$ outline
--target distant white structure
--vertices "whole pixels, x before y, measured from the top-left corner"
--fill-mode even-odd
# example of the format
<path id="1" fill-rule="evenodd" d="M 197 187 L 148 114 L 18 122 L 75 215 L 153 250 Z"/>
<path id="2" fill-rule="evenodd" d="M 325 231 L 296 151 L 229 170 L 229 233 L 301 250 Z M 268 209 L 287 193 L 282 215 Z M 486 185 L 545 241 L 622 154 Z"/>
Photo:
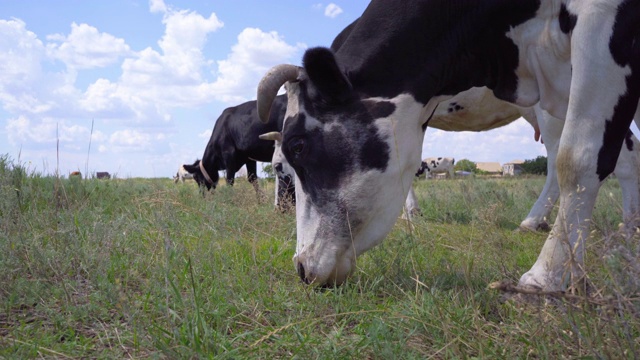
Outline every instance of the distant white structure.
<path id="1" fill-rule="evenodd" d="M 523 170 L 522 164 L 524 164 L 524 160 L 512 160 L 512 161 L 505 163 L 502 167 L 502 171 L 503 175 L 506 175 L 513 176 L 521 174 Z"/>

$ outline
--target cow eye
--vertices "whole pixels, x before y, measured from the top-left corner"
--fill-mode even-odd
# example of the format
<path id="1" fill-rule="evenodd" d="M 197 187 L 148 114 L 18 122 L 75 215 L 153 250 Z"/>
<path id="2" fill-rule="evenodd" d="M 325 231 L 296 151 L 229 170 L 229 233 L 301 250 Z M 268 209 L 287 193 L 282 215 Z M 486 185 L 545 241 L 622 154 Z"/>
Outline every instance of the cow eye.
<path id="1" fill-rule="evenodd" d="M 296 155 L 300 155 L 304 150 L 305 146 L 305 141 L 302 139 L 298 138 L 298 139 L 293 140 L 290 145 L 290 149 L 292 153 Z"/>

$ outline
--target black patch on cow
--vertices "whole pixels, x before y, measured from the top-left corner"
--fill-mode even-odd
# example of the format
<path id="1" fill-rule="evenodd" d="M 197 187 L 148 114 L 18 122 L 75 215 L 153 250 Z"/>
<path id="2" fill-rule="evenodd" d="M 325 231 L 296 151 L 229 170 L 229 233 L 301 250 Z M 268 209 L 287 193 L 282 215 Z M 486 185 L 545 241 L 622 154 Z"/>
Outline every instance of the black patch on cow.
<path id="1" fill-rule="evenodd" d="M 559 19 L 559 25 L 562 32 L 566 34 L 570 33 L 574 28 L 577 22 L 577 15 L 569 13 L 568 9 L 567 9 L 565 4 L 562 4 L 561 7 L 559 16 L 558 21 Z"/>
<path id="2" fill-rule="evenodd" d="M 625 143 L 627 150 L 631 152 L 632 151 L 634 150 L 633 133 L 629 130 L 626 135 L 625 138 Z"/>
<path id="3" fill-rule="evenodd" d="M 626 0 L 619 6 L 614 24 L 613 31 L 609 44 L 610 51 L 615 62 L 622 67 L 627 66 L 631 67 L 631 74 L 626 77 L 626 93 L 621 96 L 615 106 L 612 118 L 606 121 L 603 143 L 598 155 L 597 172 L 601 181 L 611 173 L 615 167 L 624 138 L 627 133 L 637 107 L 640 96 L 640 25 L 640 0 Z"/>
<path id="4" fill-rule="evenodd" d="M 391 98 L 403 92 L 409 92 L 420 102 L 424 104 L 436 95 L 454 95 L 473 86 L 487 86 L 493 89 L 497 97 L 506 100 L 513 100 L 517 86 L 518 48 L 505 34 L 511 28 L 535 16 L 540 4 L 540 0 L 506 1 L 502 0 L 484 1 L 471 0 L 449 1 L 428 0 L 418 1 L 396 0 L 372 1 L 362 16 L 353 27 L 336 52 L 339 63 L 356 91 L 362 96 L 377 96 Z"/>
<path id="5" fill-rule="evenodd" d="M 633 65 L 637 66 L 640 61 L 640 1 L 636 0 L 626 0 L 619 6 L 614 25 L 613 33 L 610 39 L 609 48 L 615 62 L 620 66 Z"/>
<path id="6" fill-rule="evenodd" d="M 464 107 L 460 105 L 455 102 L 451 102 L 448 107 L 447 110 L 448 113 L 451 113 L 455 111 L 459 111 L 464 109 Z"/>
<path id="7" fill-rule="evenodd" d="M 391 154 L 389 147 L 379 134 L 374 123 L 375 119 L 387 117 L 395 111 L 396 106 L 389 101 L 353 100 L 346 103 L 334 103 L 323 101 L 317 101 L 318 92 L 314 91 L 312 84 L 300 83 L 300 105 L 307 111 L 286 119 L 283 131 L 283 141 L 282 150 L 284 155 L 296 172 L 305 193 L 318 205 L 328 202 L 331 196 L 331 191 L 339 188 L 341 180 L 352 172 L 374 170 L 385 171 Z M 308 130 L 307 113 L 321 124 L 320 128 Z M 304 143 L 304 149 L 300 151 L 300 143 Z"/>
<path id="8" fill-rule="evenodd" d="M 363 104 L 367 109 L 367 110 L 373 119 L 386 118 L 390 116 L 396 109 L 396 105 L 389 101 L 370 101 L 364 100 Z"/>

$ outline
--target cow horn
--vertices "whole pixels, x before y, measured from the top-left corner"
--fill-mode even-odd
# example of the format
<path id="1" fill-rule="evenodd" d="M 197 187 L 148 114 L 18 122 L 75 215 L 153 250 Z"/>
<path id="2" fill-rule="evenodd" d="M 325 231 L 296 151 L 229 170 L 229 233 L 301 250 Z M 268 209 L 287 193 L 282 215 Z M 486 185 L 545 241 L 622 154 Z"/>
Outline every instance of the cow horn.
<path id="1" fill-rule="evenodd" d="M 271 132 L 259 135 L 259 139 L 266 140 L 281 142 L 282 142 L 282 134 L 281 132 L 277 132 L 273 131 L 275 132 Z"/>
<path id="2" fill-rule="evenodd" d="M 299 68 L 293 65 L 285 64 L 281 64 L 275 66 L 269 70 L 261 80 L 258 86 L 257 105 L 258 114 L 263 123 L 267 123 L 269 119 L 269 116 L 272 104 L 280 87 L 288 81 L 292 81 L 297 79 L 299 72 Z"/>

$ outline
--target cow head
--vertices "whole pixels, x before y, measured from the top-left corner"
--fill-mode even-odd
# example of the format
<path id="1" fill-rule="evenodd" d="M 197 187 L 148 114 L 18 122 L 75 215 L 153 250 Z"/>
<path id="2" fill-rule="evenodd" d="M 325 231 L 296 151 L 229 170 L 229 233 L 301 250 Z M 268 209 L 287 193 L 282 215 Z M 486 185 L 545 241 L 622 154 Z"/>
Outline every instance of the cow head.
<path id="1" fill-rule="evenodd" d="M 274 141 L 274 151 L 271 163 L 276 176 L 276 185 L 275 204 L 276 208 L 284 212 L 289 210 L 295 203 L 295 182 L 294 184 L 295 173 L 293 169 L 286 159 L 282 152 L 282 132 L 271 132 L 259 135 L 259 138 L 263 140 Z"/>
<path id="2" fill-rule="evenodd" d="M 217 185 L 219 178 L 218 172 L 216 171 L 209 173 L 205 176 L 202 171 L 203 169 L 202 165 L 201 160 L 197 160 L 192 164 L 184 164 L 183 166 L 186 171 L 193 175 L 194 181 L 203 189 L 206 187 L 207 190 L 215 189 Z M 207 176 L 211 179 L 211 181 L 207 180 Z"/>
<path id="3" fill-rule="evenodd" d="M 422 111 L 422 107 L 409 96 L 402 95 L 392 99 L 362 98 L 354 91 L 348 79 L 342 72 L 331 51 L 322 47 L 306 51 L 304 58 L 304 68 L 287 65 L 276 66 L 262 79 L 258 92 L 258 111 L 263 122 L 268 118 L 270 105 L 282 85 L 286 83 L 288 102 L 282 134 L 282 153 L 295 171 L 297 242 L 294 264 L 302 281 L 316 285 L 341 284 L 354 269 L 356 256 L 380 243 L 391 229 L 401 211 L 415 172 L 415 165 L 420 162 L 420 151 L 423 137 L 422 124 L 403 122 L 403 118 L 414 116 Z"/>

